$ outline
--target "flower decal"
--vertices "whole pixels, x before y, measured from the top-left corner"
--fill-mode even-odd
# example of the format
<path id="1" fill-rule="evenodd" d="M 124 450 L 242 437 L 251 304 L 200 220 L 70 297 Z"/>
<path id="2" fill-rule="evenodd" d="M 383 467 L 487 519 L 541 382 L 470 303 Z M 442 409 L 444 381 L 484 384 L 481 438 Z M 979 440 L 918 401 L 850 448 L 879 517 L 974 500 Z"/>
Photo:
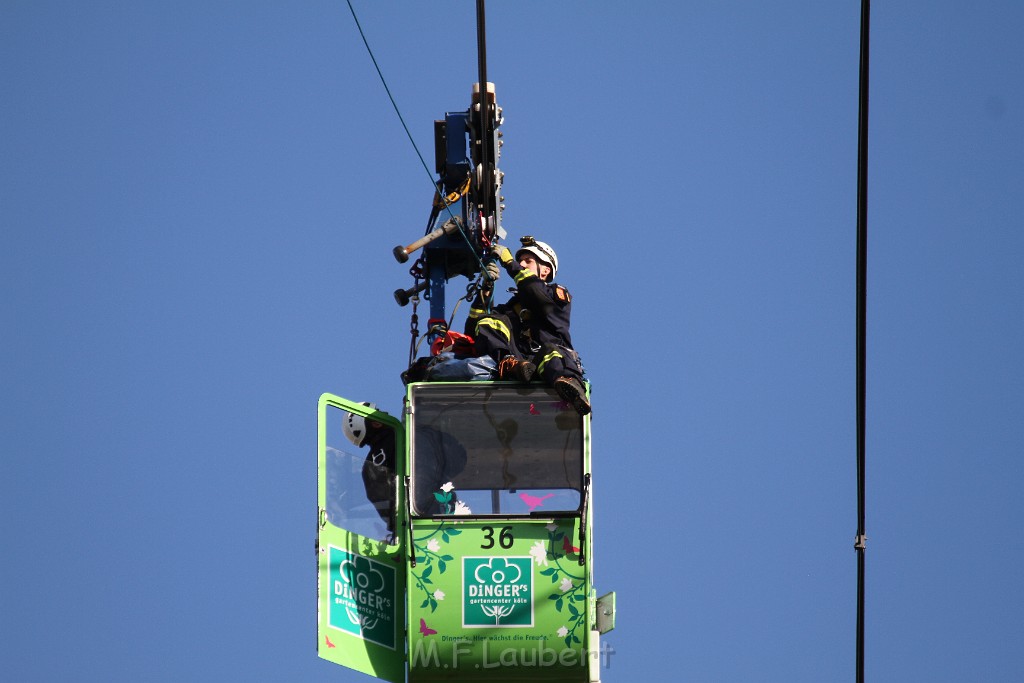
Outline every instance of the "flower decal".
<path id="1" fill-rule="evenodd" d="M 548 565 L 547 554 L 547 549 L 542 541 L 537 541 L 530 547 L 529 554 L 531 555 L 538 566 L 542 565 L 546 566 Z"/>
<path id="2" fill-rule="evenodd" d="M 457 512 L 459 501 L 455 500 L 455 487 L 453 482 L 449 481 L 440 486 L 440 490 L 432 494 L 439 505 L 441 514 L 468 514 Z"/>
<path id="3" fill-rule="evenodd" d="M 372 592 L 380 592 L 384 587 L 385 583 L 383 574 L 372 566 L 366 559 L 357 557 L 356 561 L 346 560 L 342 562 L 339 568 L 342 577 L 345 582 L 361 590 L 368 590 Z"/>
<path id="4" fill-rule="evenodd" d="M 552 592 L 548 597 L 554 604 L 555 610 L 568 620 L 557 632 L 558 637 L 564 640 L 566 647 L 583 643 L 577 632 L 585 630 L 587 593 L 585 588 L 586 582 L 578 567 L 580 562 L 569 555 L 579 554 L 579 548 L 573 546 L 570 540 L 574 534 L 574 525 L 566 527 L 556 524 L 548 525 L 548 543 L 545 558 L 551 561 L 551 566 L 538 572 L 550 579 Z M 531 548 L 531 554 L 536 559 L 541 555 L 540 551 L 534 553 L 535 548 Z"/>
<path id="5" fill-rule="evenodd" d="M 460 500 L 455 502 L 454 515 L 468 515 L 472 513 L 472 512 L 469 506 Z"/>
<path id="6" fill-rule="evenodd" d="M 522 577 L 522 571 L 516 564 L 511 564 L 503 558 L 499 557 L 493 557 L 485 564 L 481 564 L 475 571 L 474 577 L 478 583 L 500 584 L 507 583 L 517 583 Z"/>
<path id="7" fill-rule="evenodd" d="M 447 523 L 442 523 L 442 525 L 425 536 L 414 538 L 412 545 L 412 561 L 409 568 L 412 578 L 409 585 L 409 590 L 422 591 L 423 599 L 419 609 L 429 607 L 432 612 L 436 610 L 439 602 L 446 597 L 445 592 L 435 587 L 433 578 L 445 573 L 449 563 L 454 560 L 453 555 L 444 552 L 444 545 L 450 541 L 450 537 L 461 534 L 460 530 L 449 527 Z"/>

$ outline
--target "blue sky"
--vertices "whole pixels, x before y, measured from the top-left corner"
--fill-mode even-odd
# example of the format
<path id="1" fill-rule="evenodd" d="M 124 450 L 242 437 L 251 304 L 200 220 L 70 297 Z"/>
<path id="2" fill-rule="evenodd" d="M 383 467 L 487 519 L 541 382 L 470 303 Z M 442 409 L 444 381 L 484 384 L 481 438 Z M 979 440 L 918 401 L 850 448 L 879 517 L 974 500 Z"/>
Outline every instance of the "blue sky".
<path id="1" fill-rule="evenodd" d="M 382 88 L 344 2 L 14 2 L 0 5 L 0 338 L 3 580 L 0 658 L 10 681 L 371 680 L 318 659 L 314 650 L 315 401 L 324 391 L 399 409 L 410 312 L 395 305 L 391 292 L 411 282 L 390 251 L 423 233 L 432 189 Z M 860 3 L 783 0 L 775 3 L 489 2 L 488 72 L 505 112 L 506 227 L 512 238 L 531 233 L 559 250 L 561 280 L 574 294 L 573 336 L 594 385 L 596 588 L 618 592 L 619 617 L 606 681 L 817 681 L 853 679 L 855 623 L 855 226 L 857 70 Z M 868 324 L 867 675 L 872 681 L 1010 681 L 1024 676 L 1020 535 L 1024 399 L 1024 241 L 1018 206 L 1024 182 L 1024 7 L 1018 3 L 904 0 L 873 5 Z M 433 119 L 465 108 L 476 75 L 474 2 L 356 2 L 356 10 L 413 136 L 430 162 Z"/>

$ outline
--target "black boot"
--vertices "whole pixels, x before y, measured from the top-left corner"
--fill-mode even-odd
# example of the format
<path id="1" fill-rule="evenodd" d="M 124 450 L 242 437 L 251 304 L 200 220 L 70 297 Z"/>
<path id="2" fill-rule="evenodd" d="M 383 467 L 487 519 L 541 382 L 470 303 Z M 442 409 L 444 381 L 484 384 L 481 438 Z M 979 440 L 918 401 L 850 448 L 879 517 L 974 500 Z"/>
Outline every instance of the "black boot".
<path id="1" fill-rule="evenodd" d="M 574 407 L 581 416 L 591 413 L 591 405 L 586 395 L 585 389 L 581 381 L 573 377 L 558 377 L 554 382 L 553 387 L 558 395 L 565 401 Z"/>
<path id="2" fill-rule="evenodd" d="M 498 376 L 500 380 L 514 381 L 518 381 L 526 383 L 530 382 L 536 371 L 536 366 L 532 363 L 528 361 L 523 361 L 513 356 L 507 356 L 498 364 Z"/>

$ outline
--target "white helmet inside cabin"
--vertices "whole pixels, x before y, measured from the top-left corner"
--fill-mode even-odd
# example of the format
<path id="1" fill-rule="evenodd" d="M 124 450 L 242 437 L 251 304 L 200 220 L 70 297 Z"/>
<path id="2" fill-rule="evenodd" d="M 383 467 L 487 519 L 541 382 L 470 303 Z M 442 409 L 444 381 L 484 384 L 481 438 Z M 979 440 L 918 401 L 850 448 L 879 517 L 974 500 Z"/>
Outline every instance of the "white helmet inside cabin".
<path id="1" fill-rule="evenodd" d="M 556 253 L 547 243 L 534 240 L 530 237 L 525 237 L 520 241 L 523 241 L 523 245 L 516 253 L 515 257 L 518 262 L 522 253 L 528 253 L 534 256 L 534 258 L 550 267 L 551 271 L 548 281 L 552 281 L 556 277 L 558 266 L 558 261 Z"/>
<path id="2" fill-rule="evenodd" d="M 343 420 L 343 429 L 346 437 L 357 447 L 362 447 L 365 442 L 367 431 L 366 420 L 364 417 L 348 412 Z M 376 411 L 376 404 L 369 402 L 363 402 L 360 404 Z"/>

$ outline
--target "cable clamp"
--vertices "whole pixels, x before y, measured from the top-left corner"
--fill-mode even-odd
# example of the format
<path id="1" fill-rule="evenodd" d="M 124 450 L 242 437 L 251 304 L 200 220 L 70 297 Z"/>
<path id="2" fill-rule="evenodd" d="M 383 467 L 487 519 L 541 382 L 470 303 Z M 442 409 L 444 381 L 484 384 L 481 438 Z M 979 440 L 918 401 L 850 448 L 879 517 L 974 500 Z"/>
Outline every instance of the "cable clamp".
<path id="1" fill-rule="evenodd" d="M 855 550 L 866 550 L 866 545 L 867 535 L 862 534 L 855 537 L 855 542 L 854 546 Z"/>

